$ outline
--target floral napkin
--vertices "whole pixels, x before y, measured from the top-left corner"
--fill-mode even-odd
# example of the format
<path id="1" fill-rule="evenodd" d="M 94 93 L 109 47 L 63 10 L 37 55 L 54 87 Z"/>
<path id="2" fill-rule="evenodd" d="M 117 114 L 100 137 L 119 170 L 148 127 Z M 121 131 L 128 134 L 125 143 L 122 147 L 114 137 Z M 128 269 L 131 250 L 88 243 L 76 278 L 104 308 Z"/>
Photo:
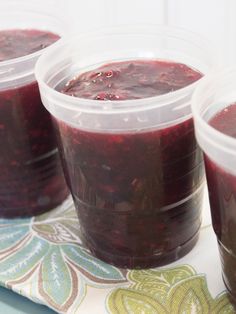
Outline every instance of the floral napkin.
<path id="1" fill-rule="evenodd" d="M 72 200 L 69 198 L 60 206 L 52 211 L 34 218 L 10 220 L 0 219 L 0 284 L 38 303 L 44 304 L 59 313 L 80 314 L 100 314 L 104 313 L 117 314 L 130 313 L 134 314 L 181 313 L 223 314 L 236 312 L 230 303 L 221 280 L 219 259 L 215 239 L 210 226 L 203 228 L 199 242 L 193 251 L 179 261 L 166 267 L 143 270 L 122 270 L 107 264 L 95 258 L 84 248 L 79 239 L 78 222 Z"/>

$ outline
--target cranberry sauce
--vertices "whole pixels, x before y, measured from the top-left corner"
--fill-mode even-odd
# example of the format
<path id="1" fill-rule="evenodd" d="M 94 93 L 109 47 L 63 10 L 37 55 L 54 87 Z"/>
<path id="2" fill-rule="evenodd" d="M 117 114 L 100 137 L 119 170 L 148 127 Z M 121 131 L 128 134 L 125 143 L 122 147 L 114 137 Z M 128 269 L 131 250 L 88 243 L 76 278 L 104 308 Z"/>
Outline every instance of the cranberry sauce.
<path id="1" fill-rule="evenodd" d="M 158 60 L 148 61 L 143 60 L 141 61 L 136 61 L 118 62 L 105 65 L 95 70 L 84 73 L 77 77 L 67 83 L 62 92 L 75 97 L 100 100 L 119 100 L 140 99 L 159 95 L 180 89 L 192 83 L 201 78 L 202 75 L 198 72 L 187 66 L 179 63 L 162 61 Z"/>
<path id="2" fill-rule="evenodd" d="M 25 85 L 2 89 L 0 84 L 0 141 L 1 145 L 0 160 L 0 217 L 10 217 L 29 216 L 38 214 L 53 208 L 62 202 L 68 194 L 65 184 L 58 155 L 55 136 L 50 116 L 43 106 L 41 102 L 37 83 L 35 81 Z M 0 60 L 4 61 L 29 54 L 43 48 L 56 41 L 60 37 L 51 33 L 35 30 L 11 30 L 7 31 L 0 31 Z"/>
<path id="3" fill-rule="evenodd" d="M 231 174 L 216 164 L 205 155 L 205 164 L 211 209 L 213 227 L 217 236 L 219 248 L 221 256 L 224 280 L 229 290 L 236 300 L 236 176 Z M 209 124 L 221 132 L 230 136 L 236 138 L 236 103 L 235 103 L 216 114 L 209 122 Z"/>
<path id="4" fill-rule="evenodd" d="M 74 128 L 61 121 L 56 120 L 63 164 L 67 181 L 73 196 L 79 217 L 83 239 L 93 254 L 107 262 L 122 267 L 134 268 L 141 267 L 149 267 L 164 264 L 175 260 L 187 253 L 197 241 L 201 220 L 201 207 L 202 191 L 201 186 L 203 179 L 202 156 L 195 142 L 192 118 L 179 124 L 164 129 L 122 133 L 97 133 Z M 202 75 L 183 64 L 154 60 L 156 61 L 129 61 L 109 64 L 90 72 L 85 73 L 67 83 L 63 90 L 64 93 L 78 97 L 107 100 L 134 99 L 163 94 L 183 87 L 199 79 Z"/>
<path id="5" fill-rule="evenodd" d="M 0 30 L 0 61 L 3 61 L 28 55 L 47 47 L 59 39 L 59 36 L 53 33 L 32 29 L 15 29 L 11 30 Z"/>

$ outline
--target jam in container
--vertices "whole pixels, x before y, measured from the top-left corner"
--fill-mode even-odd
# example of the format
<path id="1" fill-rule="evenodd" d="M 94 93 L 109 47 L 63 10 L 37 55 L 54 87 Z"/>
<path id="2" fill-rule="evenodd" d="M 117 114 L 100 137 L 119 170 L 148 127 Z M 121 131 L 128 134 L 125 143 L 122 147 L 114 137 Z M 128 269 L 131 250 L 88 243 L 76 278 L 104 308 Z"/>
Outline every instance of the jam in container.
<path id="1" fill-rule="evenodd" d="M 217 71 L 200 84 L 193 98 L 193 110 L 197 140 L 204 153 L 204 157 L 211 212 L 213 228 L 217 238 L 222 267 L 223 279 L 227 288 L 232 296 L 232 300 L 236 303 L 236 239 L 235 235 L 236 225 L 236 127 L 235 129 L 236 121 L 236 86 L 235 82 L 236 76 L 236 69 Z"/>
<path id="2" fill-rule="evenodd" d="M 61 37 L 54 31 L 42 30 L 34 28 L 23 29 L 15 28 L 15 23 L 12 29 L 0 29 L 0 141 L 1 145 L 0 160 L 0 217 L 6 217 L 10 218 L 36 215 L 52 209 L 61 203 L 68 196 L 68 191 L 63 174 L 57 147 L 55 134 L 50 116 L 42 104 L 37 83 L 34 76 L 34 66 L 40 54 L 50 45 L 56 42 Z M 26 17 L 25 24 L 30 23 Z"/>
<path id="3" fill-rule="evenodd" d="M 204 176 L 201 152 L 196 144 L 190 107 L 190 100 L 193 89 L 201 78 L 203 72 L 192 64 L 175 61 L 175 56 L 171 59 L 165 58 L 165 47 L 160 58 L 144 58 L 152 51 L 156 51 L 157 47 L 172 40 L 163 29 L 158 29 L 136 32 L 133 28 L 132 32 L 121 31 L 110 34 L 82 37 L 59 44 L 41 58 L 36 67 L 36 74 L 44 104 L 51 113 L 56 127 L 60 152 L 66 179 L 72 194 L 79 218 L 82 240 L 94 255 L 109 263 L 126 268 L 143 268 L 166 264 L 179 258 L 191 250 L 198 238 L 201 222 L 201 208 Z M 110 47 L 104 56 L 101 48 L 108 42 Z M 51 64 L 45 72 L 42 68 L 45 63 Z M 133 58 L 135 50 L 139 51 L 139 58 Z M 141 41 L 145 41 L 145 48 L 140 48 Z M 87 53 L 90 44 L 91 54 Z M 58 58 L 53 60 L 55 53 Z M 65 51 L 70 53 L 65 57 Z"/>

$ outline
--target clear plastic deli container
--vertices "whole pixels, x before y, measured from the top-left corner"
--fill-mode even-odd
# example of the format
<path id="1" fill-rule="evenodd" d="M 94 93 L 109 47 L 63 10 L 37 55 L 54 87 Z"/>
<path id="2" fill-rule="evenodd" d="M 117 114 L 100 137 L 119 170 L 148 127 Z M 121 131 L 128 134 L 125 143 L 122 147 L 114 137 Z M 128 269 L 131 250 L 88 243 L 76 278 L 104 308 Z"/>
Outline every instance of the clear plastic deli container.
<path id="1" fill-rule="evenodd" d="M 204 153 L 204 157 L 211 210 L 213 228 L 217 237 L 219 250 L 222 264 L 223 278 L 225 283 L 235 302 L 236 298 L 236 219 L 236 118 L 236 69 L 223 69 L 216 72 L 204 79 L 194 95 L 192 104 L 197 140 Z"/>
<path id="2" fill-rule="evenodd" d="M 79 74 L 96 68 L 101 65 L 119 61 L 132 60 L 170 60 L 188 65 L 204 74 L 208 72 L 214 63 L 210 48 L 207 43 L 196 36 L 183 31 L 159 26 L 135 26 L 133 27 L 120 27 L 89 34 L 58 43 L 40 58 L 36 66 L 36 75 L 44 105 L 53 117 L 57 131 L 61 156 L 67 182 L 71 190 L 79 218 L 82 238 L 84 242 L 94 255 L 109 263 L 122 267 L 136 268 L 160 265 L 176 260 L 191 250 L 198 238 L 201 221 L 201 208 L 204 179 L 201 153 L 195 141 L 190 104 L 191 96 L 198 82 L 176 91 L 163 95 L 134 100 L 106 101 L 77 98 L 63 94 L 59 91 L 71 79 Z"/>
<path id="3" fill-rule="evenodd" d="M 51 209 L 61 203 L 68 194 L 61 166 L 54 132 L 50 116 L 42 104 L 37 83 L 34 74 L 35 63 L 41 54 L 47 50 L 42 42 L 50 41 L 55 35 L 62 36 L 67 32 L 66 24 L 58 17 L 41 12 L 37 6 L 31 6 L 29 1 L 6 1 L 0 5 L 0 174 L 0 217 L 18 217 L 36 215 Z M 39 35 L 39 48 L 28 42 L 27 35 L 32 42 Z M 20 35 L 18 30 L 22 30 L 21 39 L 16 46 L 16 36 Z M 31 54 L 19 56 L 29 50 L 33 49 Z"/>

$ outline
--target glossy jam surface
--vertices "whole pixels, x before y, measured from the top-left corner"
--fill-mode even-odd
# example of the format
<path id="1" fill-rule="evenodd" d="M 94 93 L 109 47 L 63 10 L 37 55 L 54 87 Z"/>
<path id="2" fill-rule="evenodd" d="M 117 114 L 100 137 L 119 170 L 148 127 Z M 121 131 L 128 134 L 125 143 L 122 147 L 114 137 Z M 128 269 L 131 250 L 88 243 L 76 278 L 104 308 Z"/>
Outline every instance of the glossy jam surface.
<path id="1" fill-rule="evenodd" d="M 2 89 L 0 84 L 0 171 L 0 217 L 18 217 L 35 215 L 51 209 L 59 204 L 64 200 L 68 193 L 64 180 L 57 150 L 55 135 L 50 116 L 43 106 L 41 102 L 37 83 L 35 81 L 26 85 L 18 86 L 8 89 Z M 55 34 L 34 30 L 12 30 L 8 31 L 0 31 L 0 57 L 1 61 L 25 55 L 40 49 L 56 41 L 59 37 Z"/>
<path id="2" fill-rule="evenodd" d="M 235 299 L 236 301 L 236 176 L 231 174 L 222 167 L 218 165 L 207 156 L 205 155 L 206 172 L 212 216 L 213 227 L 217 237 L 221 257 L 224 281 Z M 210 125 L 223 133 L 236 138 L 236 103 L 229 106 L 215 115 L 209 122 Z"/>
<path id="3" fill-rule="evenodd" d="M 121 100 L 140 99 L 168 93 L 184 87 L 200 79 L 202 74 L 183 64 L 168 61 L 152 60 L 133 60 L 135 61 L 119 62 L 113 62 L 115 63 L 105 65 L 95 70 L 84 73 L 69 82 L 66 85 L 62 91 L 67 94 L 76 97 L 100 100 Z"/>
<path id="4" fill-rule="evenodd" d="M 193 121 L 189 119 L 179 124 L 163 129 L 137 132 L 115 133 L 92 132 L 74 128 L 61 121 L 56 120 L 61 153 L 67 181 L 70 187 L 75 203 L 80 221 L 82 238 L 94 255 L 110 263 L 127 268 L 149 267 L 168 263 L 179 258 L 188 252 L 196 242 L 201 221 L 201 201 L 202 191 L 201 186 L 203 178 L 202 157 L 194 139 Z M 133 99 L 150 96 L 158 95 L 191 84 L 193 77 L 198 78 L 202 75 L 184 65 L 154 60 L 156 61 L 128 61 L 123 63 L 109 64 L 90 72 L 83 74 L 67 84 L 63 89 L 64 93 L 75 96 L 106 100 L 111 99 Z M 165 78 L 164 82 L 159 82 L 160 77 Z"/>

